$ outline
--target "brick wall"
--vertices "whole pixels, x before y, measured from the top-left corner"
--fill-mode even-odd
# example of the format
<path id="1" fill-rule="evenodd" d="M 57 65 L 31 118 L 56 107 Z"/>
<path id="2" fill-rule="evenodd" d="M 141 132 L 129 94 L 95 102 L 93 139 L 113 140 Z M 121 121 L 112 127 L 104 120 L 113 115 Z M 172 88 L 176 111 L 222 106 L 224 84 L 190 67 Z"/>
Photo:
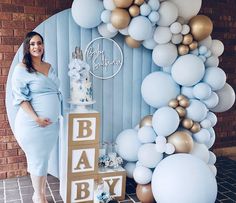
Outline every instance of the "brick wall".
<path id="1" fill-rule="evenodd" d="M 73 0 L 0 0 L 0 179 L 26 175 L 26 160 L 23 152 L 18 145 L 9 126 L 7 119 L 6 111 L 5 106 L 5 91 L 8 72 L 12 61 L 14 56 L 22 42 L 24 37 L 27 32 L 32 30 L 38 25 L 46 19 L 54 14 L 63 10 L 71 7 Z"/>
<path id="2" fill-rule="evenodd" d="M 60 11 L 70 7 L 73 0 L 0 0 L 0 179 L 26 175 L 26 160 L 23 152 L 19 147 L 8 124 L 5 106 L 5 92 L 7 76 L 11 62 L 19 46 L 22 42 L 24 36 L 27 32 L 32 30 L 43 21 L 52 15 Z M 227 81 L 236 91 L 236 13 L 236 0 L 203 0 L 203 3 L 201 13 L 210 17 L 214 24 L 213 37 L 222 41 L 225 46 L 225 52 L 221 58 L 220 67 L 222 67 L 226 73 L 228 78 Z M 229 112 L 218 114 L 218 123 L 216 127 L 217 138 L 214 147 L 219 148 L 221 147 L 236 146 L 236 110 L 234 105 Z"/>

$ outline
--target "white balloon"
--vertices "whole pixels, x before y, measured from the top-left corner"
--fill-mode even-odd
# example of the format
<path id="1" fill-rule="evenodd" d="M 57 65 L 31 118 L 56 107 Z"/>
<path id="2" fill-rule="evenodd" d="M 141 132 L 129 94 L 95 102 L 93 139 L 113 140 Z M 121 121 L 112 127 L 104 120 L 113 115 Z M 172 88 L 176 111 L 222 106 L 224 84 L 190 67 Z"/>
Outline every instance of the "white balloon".
<path id="1" fill-rule="evenodd" d="M 217 121 L 217 117 L 214 113 L 209 111 L 207 114 L 206 120 L 207 119 L 211 121 L 212 128 L 213 127 L 216 125 Z"/>
<path id="2" fill-rule="evenodd" d="M 178 55 L 177 49 L 176 46 L 171 43 L 166 43 L 168 44 L 160 44 L 156 46 L 153 50 L 152 54 L 152 58 L 155 64 L 161 67 L 164 67 L 172 65 L 176 59 Z"/>
<path id="3" fill-rule="evenodd" d="M 155 148 L 158 153 L 164 153 L 166 150 L 166 143 L 158 142 L 156 142 Z"/>
<path id="4" fill-rule="evenodd" d="M 216 180 L 214 176 L 208 167 L 205 163 L 189 154 L 180 153 L 169 156 L 161 161 L 156 168 L 153 173 L 152 180 L 152 190 L 155 200 L 159 203 L 214 203 L 216 199 L 217 195 L 217 184 Z"/>
<path id="5" fill-rule="evenodd" d="M 203 46 L 201 45 L 205 46 L 210 49 L 210 48 L 212 44 L 212 40 L 211 36 L 209 36 L 203 40 L 197 43 L 199 43 L 199 46 Z"/>
<path id="6" fill-rule="evenodd" d="M 175 23 L 172 23 L 170 27 L 170 31 L 174 34 L 178 34 L 181 33 L 182 29 L 182 25 L 178 22 L 173 22 Z"/>
<path id="7" fill-rule="evenodd" d="M 219 103 L 219 99 L 218 95 L 214 92 L 212 92 L 211 96 L 205 100 L 202 100 L 202 101 L 207 107 L 208 108 L 213 108 Z"/>
<path id="8" fill-rule="evenodd" d="M 182 29 L 181 34 L 186 35 L 190 32 L 190 29 L 189 25 L 185 24 L 183 26 L 182 24 Z"/>
<path id="9" fill-rule="evenodd" d="M 103 4 L 105 9 L 110 10 L 110 11 L 115 9 L 116 7 L 116 5 L 115 5 L 113 0 L 103 0 Z"/>
<path id="10" fill-rule="evenodd" d="M 225 73 L 221 68 L 217 67 L 210 67 L 206 69 L 204 77 L 203 76 L 203 81 L 209 84 L 211 87 L 213 91 L 222 89 L 226 82 L 226 75 Z"/>
<path id="11" fill-rule="evenodd" d="M 166 144 L 167 140 L 166 137 L 162 136 L 157 136 L 155 140 L 156 143 L 161 143 Z"/>
<path id="12" fill-rule="evenodd" d="M 103 36 L 104 37 L 111 38 L 115 36 L 118 32 L 110 32 L 107 28 L 107 24 L 103 24 L 105 23 L 102 24 L 98 26 L 98 30 L 99 34 Z"/>
<path id="13" fill-rule="evenodd" d="M 111 12 L 110 10 L 104 10 L 101 15 L 101 18 L 102 22 L 107 23 L 109 23 L 110 22 Z"/>
<path id="14" fill-rule="evenodd" d="M 206 54 L 208 50 L 206 46 L 201 45 L 199 48 L 199 54 L 204 55 Z"/>
<path id="15" fill-rule="evenodd" d="M 171 39 L 172 38 L 172 34 L 169 27 L 166 27 L 158 26 L 155 31 L 154 33 L 154 37 L 153 35 L 155 41 L 159 44 L 164 44 L 168 43 Z"/>
<path id="16" fill-rule="evenodd" d="M 162 71 L 167 73 L 170 74 L 171 72 L 172 67 L 170 66 L 166 67 L 162 67 Z"/>
<path id="17" fill-rule="evenodd" d="M 153 38 L 153 37 L 149 39 L 143 41 L 143 43 L 142 43 L 145 48 L 150 49 L 151 49 L 151 50 L 155 48 L 157 44 Z"/>
<path id="18" fill-rule="evenodd" d="M 158 11 L 160 16 L 159 21 L 156 23 L 160 26 L 168 26 L 172 24 L 174 22 L 175 22 L 178 16 L 178 9 L 175 4 L 169 1 L 164 1 L 166 2 L 162 2 Z"/>
<path id="19" fill-rule="evenodd" d="M 104 9 L 104 7 L 102 1 L 94 0 L 74 0 L 72 4 L 71 10 L 72 16 L 75 22 L 80 26 L 84 28 L 90 28 L 97 27 L 101 22 L 101 14 Z"/>
<path id="20" fill-rule="evenodd" d="M 208 166 L 215 177 L 217 174 L 217 168 L 213 165 L 208 165 Z"/>
<path id="21" fill-rule="evenodd" d="M 213 55 L 217 56 L 221 56 L 223 54 L 224 50 L 224 44 L 219 40 L 212 40 L 211 51 Z"/>
<path id="22" fill-rule="evenodd" d="M 190 105 L 186 108 L 187 114 L 187 118 L 189 118 L 193 120 L 193 121 L 200 122 L 206 118 L 208 110 L 205 105 L 205 103 L 204 105 L 201 101 L 194 99 L 190 99 Z"/>
<path id="23" fill-rule="evenodd" d="M 174 153 L 175 152 L 175 148 L 173 144 L 169 143 L 168 144 L 167 142 L 166 147 L 165 153 L 169 155 Z"/>
<path id="24" fill-rule="evenodd" d="M 211 151 L 209 151 L 209 159 L 208 164 L 213 165 L 216 163 L 216 155 Z"/>
<path id="25" fill-rule="evenodd" d="M 196 142 L 202 144 L 208 143 L 210 140 L 210 135 L 209 131 L 203 128 L 198 132 L 193 134 L 193 137 Z"/>
<path id="26" fill-rule="evenodd" d="M 155 141 L 156 137 L 155 131 L 154 131 L 152 127 L 146 126 L 143 127 L 138 130 L 138 138 L 141 143 L 151 143 Z"/>
<path id="27" fill-rule="evenodd" d="M 175 44 L 180 44 L 182 42 L 183 38 L 184 37 L 180 34 L 173 34 L 171 40 L 172 43 Z"/>
<path id="28" fill-rule="evenodd" d="M 136 163 L 132 162 L 128 162 L 124 167 L 124 168 L 126 171 L 126 173 L 127 177 L 132 178 L 133 178 L 133 174 L 134 170 L 136 167 Z"/>
<path id="29" fill-rule="evenodd" d="M 223 88 L 217 91 L 216 92 L 219 98 L 219 102 L 215 108 L 209 109 L 214 112 L 223 112 L 228 110 L 234 105 L 235 99 L 235 93 L 233 88 L 227 83 L 226 83 Z"/>
<path id="30" fill-rule="evenodd" d="M 182 86 L 181 90 L 181 94 L 182 94 L 189 98 L 190 99 L 191 99 L 195 98 L 193 94 L 193 87 L 190 87 Z"/>
<path id="31" fill-rule="evenodd" d="M 151 182 L 152 177 L 152 173 L 151 169 L 148 168 L 143 166 L 138 166 L 134 169 L 133 176 L 135 181 L 139 184 L 149 184 L 147 183 Z"/>
<path id="32" fill-rule="evenodd" d="M 158 12 L 156 11 L 152 11 L 148 16 L 149 19 L 152 23 L 156 23 L 158 21 L 160 17 Z"/>
<path id="33" fill-rule="evenodd" d="M 206 130 L 210 131 L 209 132 L 211 136 L 211 137 L 208 143 L 206 143 L 207 148 L 209 149 L 214 145 L 216 137 L 215 136 L 215 132 L 213 128 L 212 127 Z"/>
<path id="34" fill-rule="evenodd" d="M 149 0 L 148 3 L 150 5 L 151 9 L 155 11 L 159 9 L 160 5 L 160 2 L 157 0 Z"/>
<path id="35" fill-rule="evenodd" d="M 155 168 L 159 162 L 163 159 L 163 154 L 156 151 L 156 147 L 155 149 L 156 144 L 150 143 L 146 144 L 144 144 L 139 148 L 138 155 L 138 159 L 141 164 L 146 167 L 151 168 Z"/>
<path id="36" fill-rule="evenodd" d="M 196 157 L 200 159 L 206 163 L 207 164 L 209 160 L 209 152 L 205 144 L 199 144 L 195 142 L 194 141 L 194 146 L 191 152 L 189 153 Z"/>
<path id="37" fill-rule="evenodd" d="M 149 4 L 143 3 L 140 7 L 140 14 L 143 16 L 148 16 L 151 12 L 152 10 Z"/>
<path id="38" fill-rule="evenodd" d="M 208 57 L 206 61 L 205 62 L 205 66 L 208 67 L 217 67 L 219 64 L 219 58 L 217 56 L 211 55 L 213 56 Z"/>
<path id="39" fill-rule="evenodd" d="M 208 128 L 212 127 L 212 124 L 210 120 L 206 118 L 205 120 L 204 118 L 203 122 L 202 120 L 200 124 L 202 128 L 208 129 Z M 209 135 L 210 135 L 210 134 L 209 133 Z"/>
<path id="40" fill-rule="evenodd" d="M 117 136 L 116 140 L 117 146 L 117 152 L 119 155 L 119 156 L 128 161 L 137 161 L 138 159 L 138 152 L 139 148 L 141 145 L 140 141 L 138 140 L 137 131 L 132 129 L 128 129 L 123 131 Z"/>
<path id="41" fill-rule="evenodd" d="M 192 18 L 192 17 L 197 15 L 200 10 L 202 2 L 202 0 L 169 0 L 172 2 L 176 4 L 177 5 L 179 14 L 178 15 L 182 17 L 186 20 L 188 20 Z"/>
<path id="42" fill-rule="evenodd" d="M 150 38 L 152 33 L 152 25 L 148 18 L 147 18 L 143 16 L 133 17 L 129 25 L 128 30 L 129 33 L 132 38 L 139 41 L 145 40 Z"/>
<path id="43" fill-rule="evenodd" d="M 127 27 L 123 29 L 118 30 L 120 31 L 119 32 L 123 35 L 129 35 L 128 31 L 128 27 Z"/>
<path id="44" fill-rule="evenodd" d="M 210 97 L 212 92 L 211 89 L 211 88 L 207 83 L 201 82 L 197 84 L 193 87 L 193 95 L 200 100 L 206 99 Z"/>
<path id="45" fill-rule="evenodd" d="M 111 32 L 112 33 L 117 33 L 118 31 L 119 30 L 115 28 L 112 24 L 113 23 L 108 23 L 107 26 L 107 30 Z"/>
<path id="46" fill-rule="evenodd" d="M 178 113 L 172 108 L 170 107 L 161 107 L 163 108 L 159 108 L 153 115 L 152 124 L 153 128 L 159 137 L 160 136 L 168 136 L 174 132 L 175 132 L 179 125 L 180 120 L 179 117 Z"/>
<path id="47" fill-rule="evenodd" d="M 169 74 L 163 72 L 157 71 L 159 72 L 154 72 L 146 76 L 142 83 L 141 88 L 141 93 L 144 100 L 147 104 L 156 108 L 162 107 L 163 106 L 167 106 L 169 101 L 173 98 L 176 98 L 177 96 L 180 92 L 180 88 L 173 80 Z"/>
<path id="48" fill-rule="evenodd" d="M 205 71 L 205 67 L 201 59 L 198 59 L 200 58 L 196 56 L 191 54 L 186 54 L 188 55 L 181 56 L 174 62 L 171 73 L 174 80 L 179 84 L 183 86 L 192 86 L 196 84 L 203 78 Z"/>

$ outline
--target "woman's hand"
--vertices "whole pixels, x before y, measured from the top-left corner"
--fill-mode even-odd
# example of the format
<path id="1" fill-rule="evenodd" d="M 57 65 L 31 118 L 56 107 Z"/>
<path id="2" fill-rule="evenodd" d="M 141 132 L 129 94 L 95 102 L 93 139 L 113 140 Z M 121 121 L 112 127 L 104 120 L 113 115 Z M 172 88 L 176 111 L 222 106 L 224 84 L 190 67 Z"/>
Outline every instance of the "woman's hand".
<path id="1" fill-rule="evenodd" d="M 41 127 L 45 127 L 51 124 L 52 122 L 51 123 L 50 119 L 46 118 L 37 117 L 35 121 L 36 121 L 37 124 Z"/>

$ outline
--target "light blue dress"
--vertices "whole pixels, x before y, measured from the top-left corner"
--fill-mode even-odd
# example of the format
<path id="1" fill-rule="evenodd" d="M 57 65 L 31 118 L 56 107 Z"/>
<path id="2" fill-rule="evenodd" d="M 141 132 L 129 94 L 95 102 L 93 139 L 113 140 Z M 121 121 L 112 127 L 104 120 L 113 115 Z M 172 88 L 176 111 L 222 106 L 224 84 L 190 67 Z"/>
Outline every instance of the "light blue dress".
<path id="1" fill-rule="evenodd" d="M 26 155 L 28 167 L 27 168 L 29 173 L 38 176 L 43 176 L 47 175 L 48 163 L 50 153 L 58 138 L 59 132 L 59 119 L 61 108 L 61 95 L 59 89 L 59 79 L 58 79 L 54 69 L 50 66 L 48 76 L 38 72 L 36 73 L 29 73 L 22 64 L 18 64 L 15 68 L 13 73 L 12 80 L 13 102 L 14 105 L 19 105 L 23 101 L 29 101 L 37 115 L 43 118 L 49 118 L 53 123 L 45 127 L 40 127 L 20 106 L 15 119 L 15 128 L 14 130 L 16 139 Z"/>

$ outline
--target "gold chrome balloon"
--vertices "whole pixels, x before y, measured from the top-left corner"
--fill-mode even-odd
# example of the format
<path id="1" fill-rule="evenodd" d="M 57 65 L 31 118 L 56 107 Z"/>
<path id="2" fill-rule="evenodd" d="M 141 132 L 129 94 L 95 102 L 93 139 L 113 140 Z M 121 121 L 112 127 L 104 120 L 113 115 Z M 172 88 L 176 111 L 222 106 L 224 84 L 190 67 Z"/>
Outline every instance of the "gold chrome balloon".
<path id="1" fill-rule="evenodd" d="M 195 41 L 193 41 L 189 46 L 189 47 L 191 51 L 197 48 L 198 47 L 198 43 Z"/>
<path id="2" fill-rule="evenodd" d="M 179 106 L 175 108 L 175 109 L 180 117 L 184 117 L 186 115 L 186 111 L 183 107 Z"/>
<path id="3" fill-rule="evenodd" d="M 140 128 L 145 126 L 149 126 L 152 127 L 152 115 L 148 115 L 144 117 L 143 117 L 139 124 L 139 126 Z"/>
<path id="4" fill-rule="evenodd" d="M 183 99 L 187 99 L 186 96 L 185 96 L 181 94 L 177 96 L 177 100 L 179 101 Z"/>
<path id="5" fill-rule="evenodd" d="M 178 46 L 178 54 L 182 56 L 188 54 L 189 52 L 189 47 L 186 45 L 182 45 L 182 44 Z"/>
<path id="6" fill-rule="evenodd" d="M 184 99 L 183 99 L 179 101 L 179 105 L 185 108 L 189 106 L 190 103 L 188 99 L 186 98 Z"/>
<path id="7" fill-rule="evenodd" d="M 138 16 L 140 14 L 140 10 L 139 6 L 135 5 L 133 5 L 129 8 L 129 12 L 132 17 Z"/>
<path id="8" fill-rule="evenodd" d="M 141 43 L 141 41 L 138 41 L 134 39 L 130 36 L 126 36 L 125 39 L 126 44 L 130 47 L 132 48 L 136 48 L 140 47 Z"/>
<path id="9" fill-rule="evenodd" d="M 144 0 L 134 0 L 134 4 L 139 5 L 139 6 L 143 4 L 144 2 Z"/>
<path id="10" fill-rule="evenodd" d="M 195 16 L 191 19 L 190 20 L 189 25 L 191 29 L 191 33 L 193 36 L 195 40 L 200 41 L 208 37 L 212 32 L 213 28 L 213 24 L 210 18 L 204 15 L 198 15 L 196 16 Z"/>
<path id="11" fill-rule="evenodd" d="M 155 202 L 152 191 L 152 190 L 150 182 L 149 184 L 138 184 L 136 188 L 136 193 L 139 200 L 143 203 L 153 203 Z"/>
<path id="12" fill-rule="evenodd" d="M 173 108 L 176 108 L 179 104 L 178 100 L 177 99 L 173 99 L 169 101 L 168 105 Z"/>
<path id="13" fill-rule="evenodd" d="M 193 41 L 193 36 L 190 34 L 188 34 L 184 36 L 183 39 L 182 44 L 186 45 L 190 45 Z"/>
<path id="14" fill-rule="evenodd" d="M 199 123 L 195 122 L 194 123 L 193 125 L 190 129 L 190 130 L 192 133 L 196 133 L 200 131 L 201 129 L 201 127 Z"/>
<path id="15" fill-rule="evenodd" d="M 116 6 L 116 7 L 123 8 L 128 8 L 133 2 L 133 0 L 113 0 L 113 1 Z"/>
<path id="16" fill-rule="evenodd" d="M 175 149 L 175 153 L 188 153 L 192 151 L 193 147 L 193 140 L 191 135 L 186 131 L 176 131 L 176 132 L 170 135 L 167 139 L 168 143 L 170 143 L 174 145 Z"/>
<path id="17" fill-rule="evenodd" d="M 182 120 L 182 126 L 187 129 L 190 129 L 193 125 L 194 124 L 192 120 L 188 118 L 186 118 Z"/>
<path id="18" fill-rule="evenodd" d="M 114 27 L 118 29 L 122 29 L 126 28 L 129 24 L 130 23 L 130 19 L 131 19 L 129 14 L 127 10 L 118 8 L 117 8 L 113 10 L 111 16 L 111 22 Z"/>

